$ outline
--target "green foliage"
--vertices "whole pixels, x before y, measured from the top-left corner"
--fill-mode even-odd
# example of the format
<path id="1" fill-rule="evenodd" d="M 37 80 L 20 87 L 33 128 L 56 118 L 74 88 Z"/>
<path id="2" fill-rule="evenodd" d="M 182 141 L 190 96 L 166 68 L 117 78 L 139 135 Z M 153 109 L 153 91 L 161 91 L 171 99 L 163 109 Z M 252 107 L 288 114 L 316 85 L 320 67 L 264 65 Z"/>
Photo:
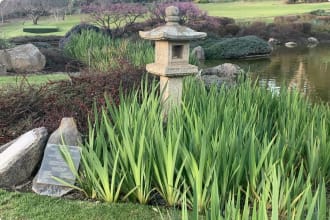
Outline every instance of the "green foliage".
<path id="1" fill-rule="evenodd" d="M 3 49 L 7 49 L 11 47 L 11 46 L 10 42 L 6 39 L 0 37 L 0 49 L 2 50 Z"/>
<path id="2" fill-rule="evenodd" d="M 105 72 L 113 68 L 117 68 L 121 67 L 122 63 L 128 62 L 129 63 L 136 67 L 140 67 L 144 66 L 148 63 L 152 62 L 154 58 L 154 50 L 150 42 L 146 41 L 138 41 L 134 42 L 124 39 L 113 39 L 103 33 L 97 33 L 93 31 L 83 31 L 83 32 L 72 37 L 69 42 L 65 47 L 66 54 L 72 57 L 81 61 L 87 65 L 91 68 L 100 71 Z"/>
<path id="3" fill-rule="evenodd" d="M 59 30 L 59 28 L 55 26 L 28 26 L 30 27 L 25 27 L 23 28 L 23 32 L 32 33 L 39 33 L 39 34 L 43 33 L 47 33 L 58 32 Z"/>
<path id="4" fill-rule="evenodd" d="M 246 37 L 230 38 L 208 39 L 201 43 L 203 48 L 204 46 L 206 59 L 213 59 L 234 58 L 240 58 L 249 56 L 260 55 L 266 55 L 271 52 L 271 48 L 267 42 L 255 36 L 244 36 Z"/>
<path id="5" fill-rule="evenodd" d="M 231 88 L 212 88 L 208 90 L 200 83 L 188 79 L 184 85 L 183 100 L 180 108 L 173 107 L 166 117 L 166 126 L 163 121 L 162 105 L 155 85 L 149 86 L 144 83 L 142 91 L 122 97 L 118 107 L 111 105 L 109 101 L 101 114 L 95 114 L 95 124 L 90 126 L 91 134 L 86 144 L 89 149 L 93 145 L 93 151 L 100 155 L 99 159 L 109 164 L 109 174 L 119 180 L 123 179 L 121 193 L 130 195 L 123 198 L 146 203 L 150 200 L 150 192 L 155 188 L 169 205 L 183 204 L 182 214 L 186 219 L 188 206 L 194 210 L 193 216 L 198 217 L 198 213 L 205 213 L 211 220 L 221 215 L 225 219 L 240 218 L 267 219 L 270 213 L 273 219 L 281 218 L 298 219 L 305 218 L 310 219 L 314 216 L 327 216 L 325 187 L 330 181 L 330 141 L 329 137 L 330 125 L 330 106 L 320 104 L 312 105 L 295 91 L 282 90 L 277 96 L 269 91 L 251 84 L 249 80 Z M 111 163 L 118 160 L 116 168 Z M 83 151 L 84 158 L 90 156 Z M 104 200 L 102 196 L 96 195 L 98 199 Z M 97 189 L 93 183 L 90 187 Z"/>
<path id="6" fill-rule="evenodd" d="M 330 11 L 327 11 L 323 9 L 316 9 L 318 10 L 314 10 L 310 12 L 310 14 L 320 16 L 330 16 Z"/>

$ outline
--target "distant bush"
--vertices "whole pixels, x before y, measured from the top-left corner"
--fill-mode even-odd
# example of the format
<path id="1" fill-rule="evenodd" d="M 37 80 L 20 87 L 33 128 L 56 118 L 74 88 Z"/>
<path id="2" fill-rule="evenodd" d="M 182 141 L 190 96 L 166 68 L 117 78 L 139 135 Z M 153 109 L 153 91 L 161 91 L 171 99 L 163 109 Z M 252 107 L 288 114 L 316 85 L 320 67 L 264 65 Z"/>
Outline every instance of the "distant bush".
<path id="1" fill-rule="evenodd" d="M 328 11 L 321 9 L 316 9 L 318 10 L 311 11 L 310 14 L 320 16 L 330 16 L 330 11 Z"/>
<path id="2" fill-rule="evenodd" d="M 12 46 L 10 42 L 6 39 L 4 38 L 0 38 L 0 49 L 6 49 L 11 47 Z"/>
<path id="3" fill-rule="evenodd" d="M 264 22 L 253 22 L 252 24 L 240 27 L 242 28 L 236 36 L 240 36 L 255 35 L 264 39 L 267 40 L 270 38 L 275 38 L 281 41 L 300 41 L 307 37 L 311 34 L 312 29 L 312 25 L 311 24 L 306 22 L 286 23 L 272 23 L 268 24 Z"/>
<path id="4" fill-rule="evenodd" d="M 210 39 L 206 40 L 202 45 L 205 49 L 205 53 L 206 59 L 213 59 L 234 58 L 242 58 L 250 56 L 259 55 L 263 55 L 271 53 L 271 49 L 267 42 L 255 36 L 245 36 L 245 37 Z"/>
<path id="5" fill-rule="evenodd" d="M 25 27 L 23 28 L 23 32 L 32 33 L 47 33 L 58 32 L 59 30 L 59 28 L 55 26 L 28 26 L 30 27 Z"/>

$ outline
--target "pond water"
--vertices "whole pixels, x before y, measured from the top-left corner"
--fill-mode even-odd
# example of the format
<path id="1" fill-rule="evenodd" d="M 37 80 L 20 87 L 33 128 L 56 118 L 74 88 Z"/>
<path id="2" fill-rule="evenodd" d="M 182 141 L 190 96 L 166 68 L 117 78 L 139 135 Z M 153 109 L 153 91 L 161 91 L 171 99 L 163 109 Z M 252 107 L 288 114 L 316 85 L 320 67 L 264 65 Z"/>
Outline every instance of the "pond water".
<path id="1" fill-rule="evenodd" d="M 302 47 L 290 48 L 281 47 L 274 50 L 269 58 L 265 59 L 243 60 L 226 60 L 208 61 L 204 64 L 207 66 L 215 66 L 227 62 L 238 64 L 242 68 L 249 71 L 252 79 L 258 79 L 259 85 L 266 86 L 271 90 L 275 92 L 279 91 L 281 86 L 285 86 L 289 88 L 296 88 L 315 102 L 322 101 L 330 103 L 330 44 L 327 45 L 319 45 L 313 48 Z"/>

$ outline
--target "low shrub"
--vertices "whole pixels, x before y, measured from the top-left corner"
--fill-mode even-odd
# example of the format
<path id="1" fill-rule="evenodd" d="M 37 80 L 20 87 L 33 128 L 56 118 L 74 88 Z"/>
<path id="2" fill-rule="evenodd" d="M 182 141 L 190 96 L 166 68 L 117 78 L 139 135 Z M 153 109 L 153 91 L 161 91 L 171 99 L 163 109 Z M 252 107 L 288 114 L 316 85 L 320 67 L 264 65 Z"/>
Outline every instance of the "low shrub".
<path id="1" fill-rule="evenodd" d="M 39 33 L 39 34 L 43 33 L 47 33 L 58 32 L 59 30 L 59 28 L 55 26 L 28 26 L 30 27 L 25 27 L 23 28 L 23 32 L 32 33 Z"/>
<path id="2" fill-rule="evenodd" d="M 112 97 L 113 103 L 118 103 L 119 99 L 119 90 L 129 91 L 135 87 L 138 87 L 144 70 L 138 69 L 126 64 L 121 63 L 124 68 L 115 70 L 108 74 L 88 74 L 77 77 L 71 77 L 71 81 L 50 82 L 39 87 L 30 85 L 23 82 L 17 86 L 8 87 L 0 86 L 0 143 L 5 143 L 10 141 L 25 132 L 39 126 L 44 126 L 51 132 L 58 127 L 62 117 L 75 117 L 79 129 L 83 134 L 87 133 L 88 116 L 92 109 L 94 101 L 100 104 L 104 103 L 104 97 L 105 93 Z"/>
<path id="3" fill-rule="evenodd" d="M 234 58 L 240 58 L 257 55 L 266 55 L 270 53 L 271 49 L 267 42 L 255 36 L 244 36 L 246 37 L 230 38 L 226 38 L 208 39 L 201 43 L 205 50 L 206 59 L 213 59 Z"/>
<path id="4" fill-rule="evenodd" d="M 0 38 L 0 49 L 2 50 L 3 49 L 7 49 L 11 47 L 12 45 L 8 40 L 4 38 Z"/>
<path id="5" fill-rule="evenodd" d="M 330 16 L 330 11 L 327 11 L 323 9 L 316 9 L 318 10 L 311 11 L 310 14 L 320 16 Z"/>

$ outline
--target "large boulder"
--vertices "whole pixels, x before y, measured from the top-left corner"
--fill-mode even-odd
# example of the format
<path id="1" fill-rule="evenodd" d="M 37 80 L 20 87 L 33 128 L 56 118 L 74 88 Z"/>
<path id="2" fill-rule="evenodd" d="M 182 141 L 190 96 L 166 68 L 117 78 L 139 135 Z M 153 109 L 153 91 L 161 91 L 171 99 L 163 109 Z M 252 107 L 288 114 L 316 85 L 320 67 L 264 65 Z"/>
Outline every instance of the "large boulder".
<path id="1" fill-rule="evenodd" d="M 0 64 L 5 65 L 8 71 L 23 72 L 35 72 L 40 71 L 44 69 L 46 63 L 46 59 L 44 55 L 40 52 L 38 48 L 32 44 L 28 43 L 30 44 L 21 45 L 10 49 L 0 51 Z"/>
<path id="2" fill-rule="evenodd" d="M 22 183 L 30 178 L 41 160 L 48 134 L 46 128 L 42 127 L 41 128 L 37 128 L 30 131 L 17 138 L 17 139 L 8 144 L 4 145 L 0 147 L 1 151 L 0 156 L 0 187 L 6 187 L 11 188 Z"/>
<path id="3" fill-rule="evenodd" d="M 244 73 L 243 69 L 242 69 L 237 65 L 229 63 L 225 63 L 220 65 L 202 70 L 198 76 L 196 77 L 205 83 L 206 87 L 209 87 L 213 85 L 213 84 L 217 86 L 217 87 L 221 87 L 223 84 L 232 85 L 236 83 L 237 78 L 240 74 Z"/>
<path id="4" fill-rule="evenodd" d="M 82 140 L 81 135 L 77 128 L 76 124 L 73 118 L 63 118 L 58 129 L 51 134 L 48 140 L 45 151 L 41 166 L 36 176 L 33 181 L 32 190 L 37 193 L 43 195 L 58 197 L 62 196 L 66 194 L 73 189 L 69 187 L 53 178 L 55 176 L 61 179 L 66 179 L 66 183 L 75 184 L 75 177 L 64 159 L 61 153 L 61 149 L 66 148 L 69 152 L 76 168 L 78 169 L 80 161 L 81 150 L 79 146 Z"/>
<path id="5" fill-rule="evenodd" d="M 268 56 L 272 51 L 272 49 L 268 42 L 258 37 L 254 36 L 243 36 L 245 37 L 226 38 L 208 39 L 201 44 L 205 50 L 205 55 L 206 59 L 229 59 L 246 58 L 253 57 Z"/>

